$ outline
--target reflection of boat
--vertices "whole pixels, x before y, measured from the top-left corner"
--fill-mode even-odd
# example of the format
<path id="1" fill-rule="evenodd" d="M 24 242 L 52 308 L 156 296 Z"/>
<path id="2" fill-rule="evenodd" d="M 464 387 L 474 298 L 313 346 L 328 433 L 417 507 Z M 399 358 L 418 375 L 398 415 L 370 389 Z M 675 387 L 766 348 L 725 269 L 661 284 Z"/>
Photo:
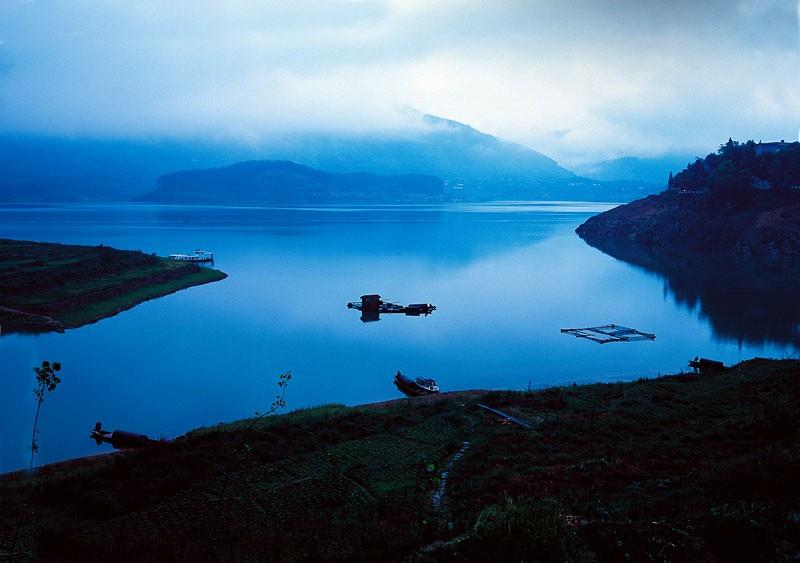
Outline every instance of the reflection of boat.
<path id="1" fill-rule="evenodd" d="M 404 314 L 407 316 L 427 316 L 437 309 L 435 305 L 423 303 L 419 304 L 411 304 L 404 306 L 394 303 L 383 301 L 380 295 L 376 294 L 361 295 L 361 302 L 348 302 L 347 308 L 358 310 L 362 312 L 361 320 L 365 322 L 379 320 L 379 314 Z"/>
<path id="2" fill-rule="evenodd" d="M 198 262 L 214 262 L 214 256 L 213 252 L 206 251 L 202 250 L 195 250 L 193 254 L 172 254 L 168 256 L 173 260 L 179 261 Z"/>
<path id="3" fill-rule="evenodd" d="M 127 431 L 121 430 L 108 431 L 103 429 L 101 423 L 97 422 L 94 428 L 90 433 L 90 437 L 94 439 L 98 445 L 104 442 L 111 444 L 114 448 L 121 449 L 140 447 L 155 442 L 145 435 L 132 433 Z"/>
<path id="4" fill-rule="evenodd" d="M 404 375 L 398 370 L 394 378 L 394 383 L 400 391 L 409 396 L 416 396 L 439 393 L 439 388 L 434 379 L 420 377 L 412 379 Z"/>

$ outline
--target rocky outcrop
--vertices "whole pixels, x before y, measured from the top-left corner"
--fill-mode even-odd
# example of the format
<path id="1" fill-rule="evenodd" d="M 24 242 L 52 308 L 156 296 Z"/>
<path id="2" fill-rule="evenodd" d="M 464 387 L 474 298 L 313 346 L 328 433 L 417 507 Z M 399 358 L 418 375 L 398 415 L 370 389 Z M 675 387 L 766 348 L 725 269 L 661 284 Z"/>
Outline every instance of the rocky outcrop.
<path id="1" fill-rule="evenodd" d="M 747 191 L 733 197 L 729 194 L 685 193 L 670 191 L 635 201 L 590 218 L 576 230 L 580 237 L 596 246 L 602 246 L 604 242 L 630 243 L 656 249 L 660 248 L 672 251 L 711 252 L 733 255 L 791 256 L 800 254 L 800 190 Z"/>

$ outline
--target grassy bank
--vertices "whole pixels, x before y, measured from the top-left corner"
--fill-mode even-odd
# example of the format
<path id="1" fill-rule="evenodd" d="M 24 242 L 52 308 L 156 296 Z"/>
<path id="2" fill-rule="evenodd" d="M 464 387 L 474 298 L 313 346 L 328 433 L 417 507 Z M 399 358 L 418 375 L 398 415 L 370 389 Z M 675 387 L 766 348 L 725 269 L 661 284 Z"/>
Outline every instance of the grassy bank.
<path id="1" fill-rule="evenodd" d="M 219 271 L 193 264 L 181 263 L 135 251 L 123 251 L 101 246 L 96 247 L 19 241 L 0 239 L 0 325 L 3 333 L 60 331 L 85 325 L 116 314 L 146 300 L 166 295 L 185 288 L 223 279 L 227 276 Z"/>
<path id="2" fill-rule="evenodd" d="M 712 376 L 678 375 L 629 383 L 560 387 L 537 392 L 467 392 L 353 408 L 331 405 L 285 415 L 196 430 L 175 441 L 142 449 L 44 467 L 32 477 L 15 473 L 0 478 L 0 559 L 176 561 L 180 560 L 273 561 L 361 560 L 434 561 L 575 561 L 794 560 L 800 550 L 800 361 L 753 360 Z M 533 430 L 511 424 L 477 406 L 482 403 L 532 422 Z"/>

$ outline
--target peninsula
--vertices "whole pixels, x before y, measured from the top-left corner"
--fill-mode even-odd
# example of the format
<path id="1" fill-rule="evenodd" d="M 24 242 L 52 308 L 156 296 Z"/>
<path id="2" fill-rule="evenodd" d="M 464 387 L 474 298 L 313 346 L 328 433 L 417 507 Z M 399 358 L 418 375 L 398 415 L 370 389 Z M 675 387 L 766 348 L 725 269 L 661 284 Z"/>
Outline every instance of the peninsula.
<path id="1" fill-rule="evenodd" d="M 712 253 L 733 256 L 761 255 L 770 257 L 800 255 L 800 142 L 756 143 L 752 141 L 741 143 L 730 140 L 716 152 L 696 161 L 674 176 L 670 175 L 668 189 L 662 193 L 635 201 L 590 218 L 575 231 L 584 239 L 602 250 L 605 245 L 622 243 L 678 252 Z"/>
<path id="2" fill-rule="evenodd" d="M 224 279 L 227 275 L 217 270 L 185 262 L 178 262 L 137 251 L 118 250 L 103 246 L 83 246 L 0 239 L 0 335 L 15 332 L 62 332 L 66 329 L 79 327 L 116 314 L 147 300 L 163 296 L 182 289 Z"/>
<path id="3" fill-rule="evenodd" d="M 16 561 L 121 561 L 230 560 L 287 562 L 304 561 L 794 561 L 800 541 L 800 491 L 796 477 L 800 471 L 800 361 L 753 360 L 706 375 L 682 374 L 627 383 L 559 387 L 532 392 L 466 391 L 357 407 L 332 405 L 204 428 L 169 442 L 56 464 L 0 477 L 0 559 Z M 496 411 L 527 421 L 530 427 L 510 423 Z"/>

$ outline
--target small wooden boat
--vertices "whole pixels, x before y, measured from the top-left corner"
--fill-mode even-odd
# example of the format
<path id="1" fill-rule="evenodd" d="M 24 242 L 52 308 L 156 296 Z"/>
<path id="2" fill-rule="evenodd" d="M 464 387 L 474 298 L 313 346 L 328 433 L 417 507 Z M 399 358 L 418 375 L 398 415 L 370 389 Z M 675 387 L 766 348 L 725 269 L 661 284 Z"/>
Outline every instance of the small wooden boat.
<path id="1" fill-rule="evenodd" d="M 418 396 L 430 394 L 439 393 L 439 388 L 435 380 L 428 378 L 419 377 L 415 379 L 409 378 L 398 371 L 394 377 L 394 383 L 399 390 L 409 397 L 414 396 Z"/>
<path id="2" fill-rule="evenodd" d="M 101 423 L 97 422 L 90 434 L 90 438 L 94 439 L 98 445 L 105 442 L 110 444 L 117 449 L 123 449 L 140 447 L 148 445 L 156 441 L 143 434 L 138 434 L 122 430 L 116 430 L 112 431 L 104 430 Z"/>
<path id="3" fill-rule="evenodd" d="M 689 361 L 689 367 L 693 368 L 695 372 L 701 374 L 717 373 L 726 370 L 723 362 L 718 361 L 705 358 L 701 358 L 695 357 L 695 359 Z"/>

